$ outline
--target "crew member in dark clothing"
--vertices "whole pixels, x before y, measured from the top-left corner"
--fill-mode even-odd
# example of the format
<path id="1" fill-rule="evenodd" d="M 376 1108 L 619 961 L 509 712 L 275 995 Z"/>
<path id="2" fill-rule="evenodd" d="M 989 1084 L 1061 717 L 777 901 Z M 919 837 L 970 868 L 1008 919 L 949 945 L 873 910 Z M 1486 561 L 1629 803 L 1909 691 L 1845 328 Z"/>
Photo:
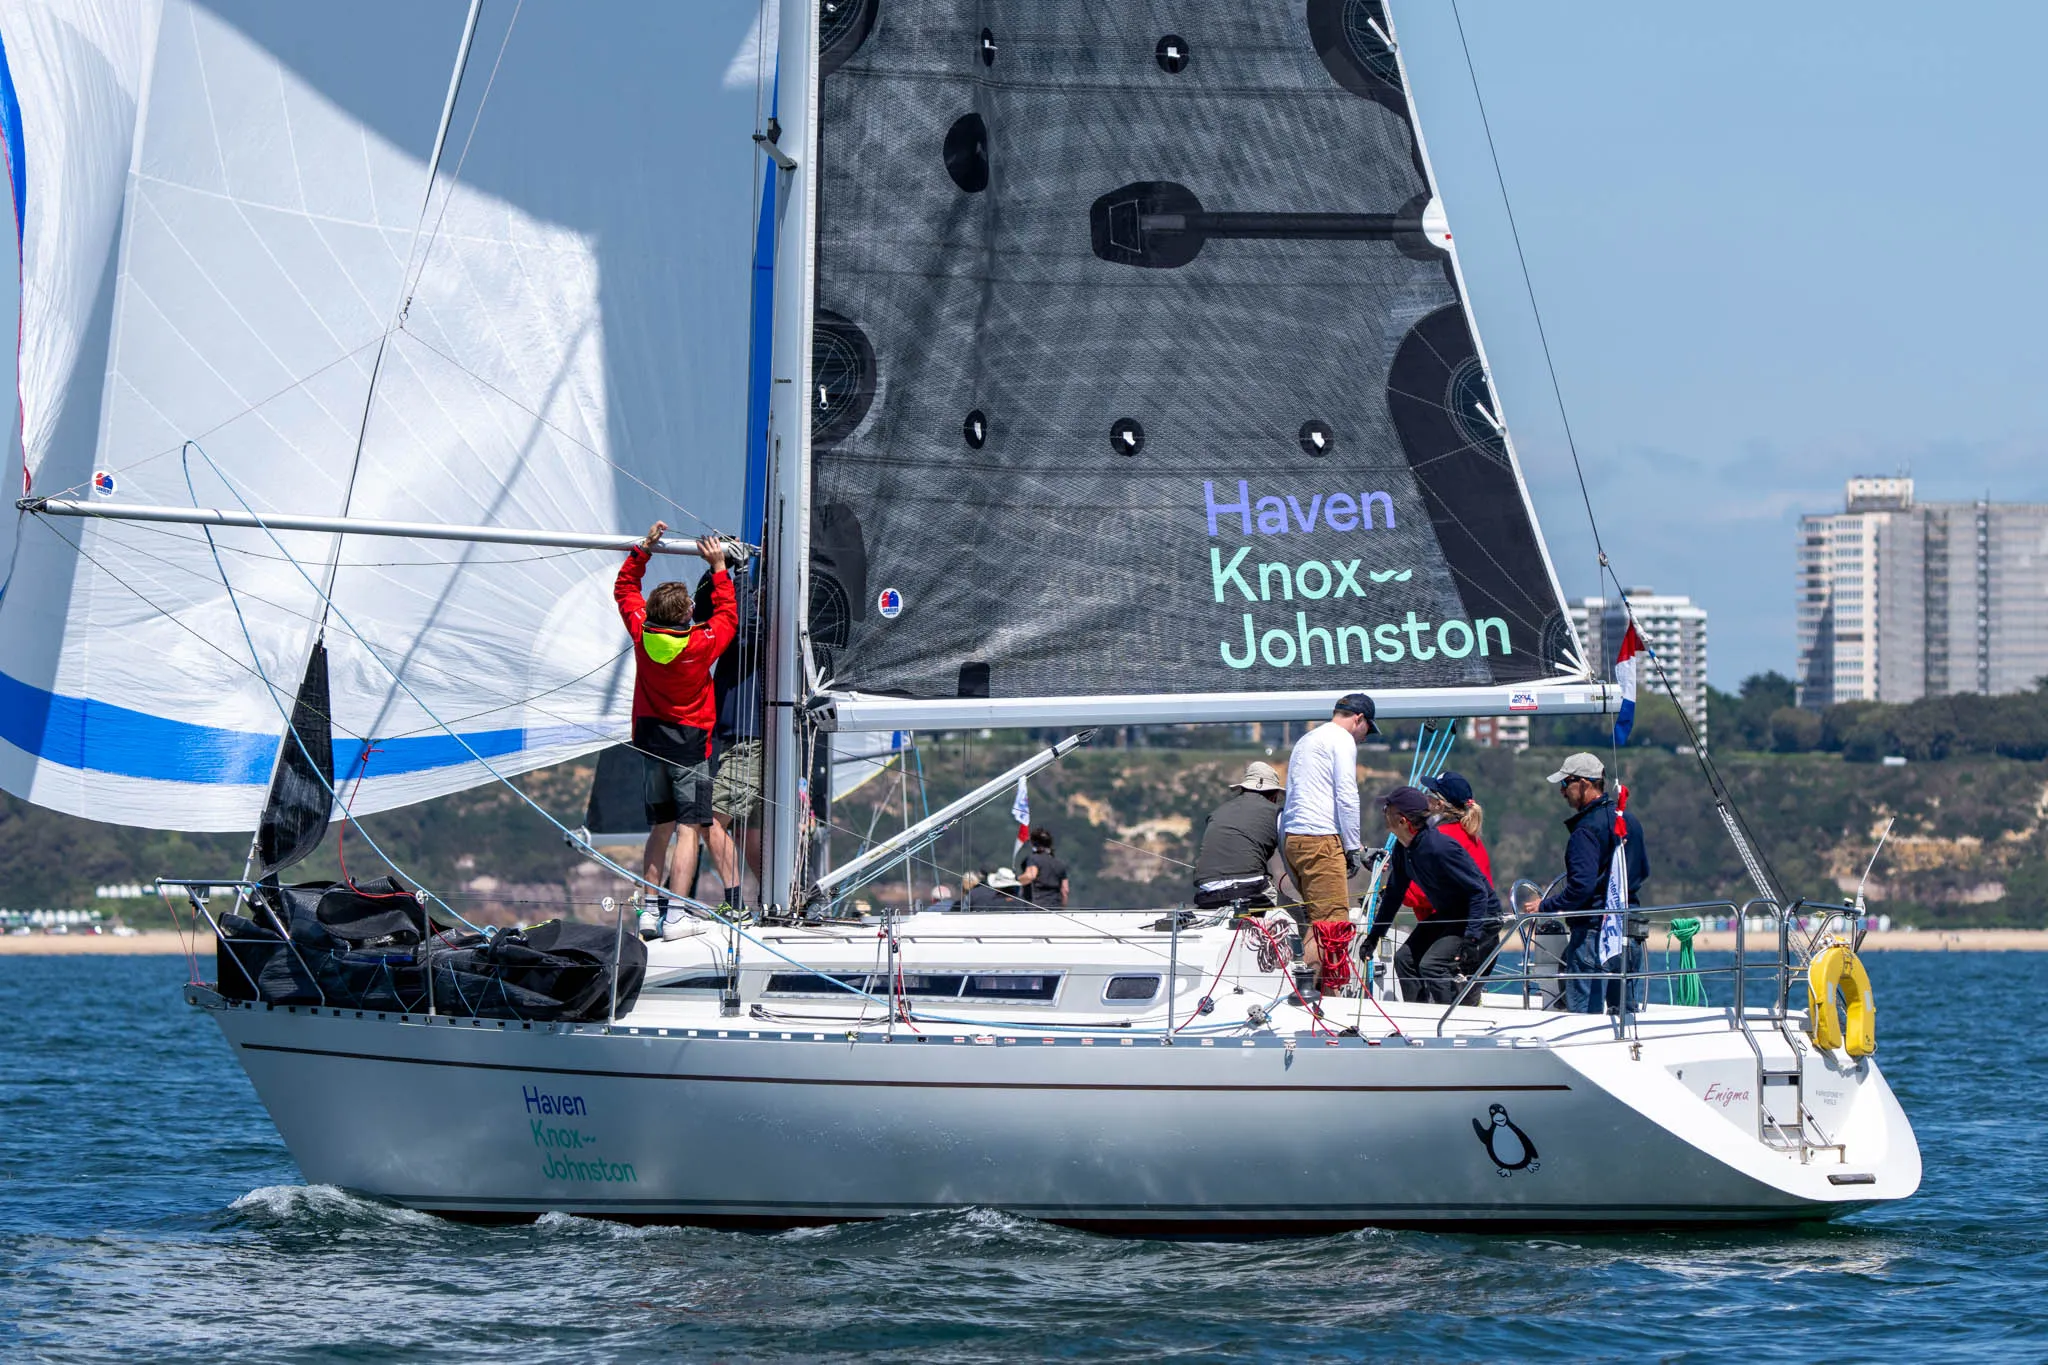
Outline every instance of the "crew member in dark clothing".
<path id="1" fill-rule="evenodd" d="M 1419 923 L 1393 957 L 1404 1000 L 1453 1004 L 1465 989 L 1459 978 L 1477 971 L 1487 955 L 1500 915 L 1494 887 L 1462 844 L 1428 823 L 1429 801 L 1425 791 L 1402 785 L 1380 799 L 1387 827 L 1397 840 L 1381 904 L 1399 907 L 1411 882 L 1421 885 L 1435 911 L 1428 920 Z M 1387 921 L 1377 924 L 1363 947 L 1361 955 L 1369 958 L 1386 931 Z"/>
<path id="2" fill-rule="evenodd" d="M 1600 932 L 1616 842 L 1616 798 L 1608 793 L 1603 764 L 1597 756 L 1583 751 L 1569 756 L 1549 779 L 1576 812 L 1564 822 L 1569 831 L 1562 882 L 1540 904 L 1538 915 L 1566 917 L 1569 934 L 1563 958 L 1563 972 L 1578 974 L 1618 970 L 1620 957 L 1604 964 L 1599 957 Z M 1564 1005 L 1569 1011 L 1582 1013 L 1619 1012 L 1621 1001 L 1619 980 L 1567 979 L 1564 984 Z M 1650 874 L 1642 823 L 1635 811 L 1627 812 L 1628 904 L 1640 905 L 1640 891 Z M 1629 944 L 1630 970 L 1639 972 L 1644 966 L 1642 948 Z M 1634 1005 L 1643 1003 L 1642 982 L 1636 982 Z"/>
<path id="3" fill-rule="evenodd" d="M 1054 837 L 1046 826 L 1040 825 L 1030 830 L 1029 849 L 1016 869 L 1020 874 L 1019 886 L 1024 897 L 1035 907 L 1058 909 L 1067 906 L 1069 890 L 1069 870 L 1066 864 L 1054 854 Z"/>
<path id="4" fill-rule="evenodd" d="M 1205 823 L 1193 876 L 1196 908 L 1216 908 L 1239 902 L 1270 909 L 1275 903 L 1271 866 L 1279 845 L 1278 817 L 1285 786 L 1274 769 L 1264 762 L 1252 762 L 1246 766 L 1243 778 L 1230 786 L 1237 794 L 1210 814 Z"/>

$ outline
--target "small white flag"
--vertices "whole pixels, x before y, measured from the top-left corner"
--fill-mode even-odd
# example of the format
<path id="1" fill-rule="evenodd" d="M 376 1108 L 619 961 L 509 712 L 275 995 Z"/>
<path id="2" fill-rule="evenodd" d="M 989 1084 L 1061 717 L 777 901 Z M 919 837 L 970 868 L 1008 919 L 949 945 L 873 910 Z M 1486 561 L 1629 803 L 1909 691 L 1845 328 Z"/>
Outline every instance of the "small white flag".
<path id="1" fill-rule="evenodd" d="M 1026 778 L 1019 777 L 1011 811 L 1013 819 L 1019 826 L 1019 843 L 1028 840 L 1029 834 L 1030 814 Z"/>

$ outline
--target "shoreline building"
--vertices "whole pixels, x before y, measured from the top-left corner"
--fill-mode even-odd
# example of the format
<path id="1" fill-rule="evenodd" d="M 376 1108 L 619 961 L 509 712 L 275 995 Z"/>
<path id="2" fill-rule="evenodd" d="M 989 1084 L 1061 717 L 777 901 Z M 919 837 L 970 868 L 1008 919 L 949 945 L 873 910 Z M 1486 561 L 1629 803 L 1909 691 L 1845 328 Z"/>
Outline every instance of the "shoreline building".
<path id="1" fill-rule="evenodd" d="M 1597 677 L 1612 678 L 1614 661 L 1632 611 L 1646 645 L 1655 654 L 1702 742 L 1707 739 L 1708 641 L 1708 613 L 1688 596 L 1657 593 L 1653 587 L 1625 587 L 1621 600 L 1595 596 L 1577 599 L 1568 605 Z M 1654 666 L 1646 663 L 1638 674 L 1638 696 L 1661 695 L 1664 687 Z"/>
<path id="2" fill-rule="evenodd" d="M 1957 693 L 2008 693 L 2029 689 L 2048 672 L 2048 504 L 1917 501 L 1912 478 L 1863 476 L 1847 480 L 1843 511 L 1801 517 L 1795 570 L 1798 704 L 1810 710 L 1857 699 L 1898 703 Z"/>

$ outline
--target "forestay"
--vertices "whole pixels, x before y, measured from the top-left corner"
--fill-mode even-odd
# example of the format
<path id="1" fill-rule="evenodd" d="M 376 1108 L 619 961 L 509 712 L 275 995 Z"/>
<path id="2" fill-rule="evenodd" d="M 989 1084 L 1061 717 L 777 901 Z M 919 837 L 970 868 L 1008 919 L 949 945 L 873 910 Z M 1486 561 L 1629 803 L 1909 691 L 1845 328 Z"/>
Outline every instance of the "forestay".
<path id="1" fill-rule="evenodd" d="M 861 724 L 891 725 L 891 698 L 1076 698 L 1520 687 L 1587 676 L 1472 327 L 1385 9 L 1375 0 L 1159 8 L 1065 0 L 996 9 L 948 0 L 851 0 L 823 11 L 819 129 L 823 210 L 818 238 L 810 646 L 828 687 L 867 696 Z"/>
<path id="2" fill-rule="evenodd" d="M 739 529 L 746 418 L 749 265 L 758 196 L 752 72 L 727 76 L 755 13 L 752 0 L 592 7 L 555 0 L 485 5 L 430 200 L 426 166 L 468 7 L 458 0 L 306 5 L 9 0 L 0 6 L 8 160 L 23 252 L 17 492 L 167 505 L 587 531 Z M 0 517 L 0 786 L 47 806 L 111 821 L 187 829 L 253 829 L 316 626 L 334 536 L 98 522 Z M 361 813 L 489 781 L 472 747 L 504 773 L 555 762 L 625 736 L 631 666 L 608 592 L 617 559 L 603 553 L 344 538 L 328 624 L 336 783 Z M 371 366 L 404 300 L 366 419 Z"/>

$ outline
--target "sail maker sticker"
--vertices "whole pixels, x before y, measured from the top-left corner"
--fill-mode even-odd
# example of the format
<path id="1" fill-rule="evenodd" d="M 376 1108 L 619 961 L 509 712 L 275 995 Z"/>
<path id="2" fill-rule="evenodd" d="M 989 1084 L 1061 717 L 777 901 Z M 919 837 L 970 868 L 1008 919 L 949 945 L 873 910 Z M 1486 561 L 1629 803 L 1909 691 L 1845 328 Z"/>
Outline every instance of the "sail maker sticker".
<path id="1" fill-rule="evenodd" d="M 886 588 L 879 593 L 877 600 L 877 610 L 882 617 L 893 620 L 901 614 L 904 604 L 902 595 L 898 589 Z"/>
<path id="2" fill-rule="evenodd" d="M 1529 691 L 1515 691 L 1510 694 L 1509 703 L 1509 711 L 1514 712 L 1535 711 L 1539 709 L 1539 701 L 1536 693 Z"/>
<path id="3" fill-rule="evenodd" d="M 1394 615 L 1384 597 L 1416 578 L 1413 565 L 1370 562 L 1371 539 L 1356 542 L 1369 552 L 1354 557 L 1284 558 L 1284 538 L 1315 536 L 1320 547 L 1331 546 L 1330 532 L 1370 537 L 1397 527 L 1394 497 L 1386 491 L 1321 493 L 1255 496 L 1247 479 L 1219 492 L 1214 480 L 1203 480 L 1202 521 L 1210 538 L 1234 535 L 1281 540 L 1272 559 L 1255 560 L 1256 540 L 1227 554 L 1222 547 L 1210 546 L 1210 584 L 1215 605 L 1305 603 L 1303 607 L 1269 614 L 1243 610 L 1218 643 L 1223 662 L 1230 668 L 1350 667 L 1359 664 L 1501 656 L 1512 654 L 1509 625 L 1503 617 L 1426 621 L 1414 610 L 1376 622 L 1343 619 L 1345 598 L 1375 602 L 1375 614 Z M 1535 695 L 1524 693 L 1513 710 L 1536 710 Z"/>

